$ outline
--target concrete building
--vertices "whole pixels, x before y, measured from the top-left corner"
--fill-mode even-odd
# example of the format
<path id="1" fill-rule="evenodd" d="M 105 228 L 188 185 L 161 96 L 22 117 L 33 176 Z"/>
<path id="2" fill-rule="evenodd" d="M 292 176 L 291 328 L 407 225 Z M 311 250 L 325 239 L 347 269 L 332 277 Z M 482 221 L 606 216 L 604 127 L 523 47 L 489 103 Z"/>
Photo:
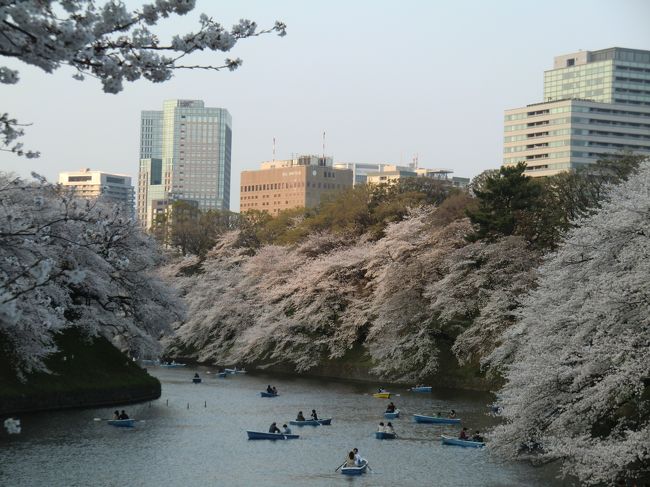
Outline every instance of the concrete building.
<path id="1" fill-rule="evenodd" d="M 138 218 L 144 228 L 151 228 L 156 216 L 167 212 L 166 208 L 172 201 L 183 200 L 194 202 L 200 210 L 229 209 L 230 196 L 232 121 L 227 109 L 206 107 L 202 100 L 169 100 L 164 102 L 162 111 L 141 111 L 141 136 L 137 204 Z"/>
<path id="2" fill-rule="evenodd" d="M 449 176 L 454 173 L 452 170 L 439 168 L 435 169 L 414 167 L 414 165 L 407 167 L 389 164 L 384 164 L 381 171 L 367 173 L 367 184 L 390 184 L 407 177 L 425 177 L 446 182 L 456 187 L 466 187 L 469 183 L 469 178 L 453 177 Z"/>
<path id="3" fill-rule="evenodd" d="M 83 198 L 94 199 L 100 198 L 110 202 L 116 202 L 124 205 L 127 210 L 129 215 L 133 217 L 134 209 L 134 189 L 131 182 L 131 177 L 127 175 L 111 173 L 86 168 L 79 171 L 59 173 L 58 183 L 73 190 L 76 195 Z"/>
<path id="4" fill-rule="evenodd" d="M 391 164 L 383 163 L 334 163 L 334 168 L 339 169 L 350 169 L 353 173 L 353 179 L 354 185 L 363 184 L 367 182 L 368 174 L 373 173 L 382 172 L 385 166 L 392 166 Z"/>
<path id="5" fill-rule="evenodd" d="M 618 48 L 611 48 L 598 51 L 584 51 L 555 57 L 554 69 L 545 72 L 544 87 L 544 102 L 505 111 L 503 165 L 513 165 L 523 161 L 527 164 L 526 174 L 530 176 L 548 176 L 596 162 L 605 156 L 626 151 L 650 156 L 650 51 Z"/>
<path id="6" fill-rule="evenodd" d="M 553 69 L 544 72 L 544 101 L 554 101 L 566 99 L 586 99 L 605 103 L 628 104 L 650 106 L 650 51 L 614 47 L 597 51 L 582 51 L 555 57 Z"/>
<path id="7" fill-rule="evenodd" d="M 561 101 L 541 103 L 506 111 L 505 119 L 504 154 L 503 164 L 511 165 L 524 161 L 527 165 L 526 175 L 534 176 L 547 176 L 595 162 L 604 156 L 626 150 L 641 154 L 650 154 L 650 106 L 602 103 L 570 99 Z"/>
<path id="8" fill-rule="evenodd" d="M 348 169 L 337 169 L 333 167 L 332 158 L 309 155 L 305 155 L 286 160 L 281 160 L 262 162 L 260 170 L 248 171 L 242 171 L 241 176 L 240 201 L 240 211 L 258 210 L 277 215 L 280 211 L 299 207 L 310 208 L 318 206 L 323 196 L 352 187 L 353 183 L 353 172 Z"/>

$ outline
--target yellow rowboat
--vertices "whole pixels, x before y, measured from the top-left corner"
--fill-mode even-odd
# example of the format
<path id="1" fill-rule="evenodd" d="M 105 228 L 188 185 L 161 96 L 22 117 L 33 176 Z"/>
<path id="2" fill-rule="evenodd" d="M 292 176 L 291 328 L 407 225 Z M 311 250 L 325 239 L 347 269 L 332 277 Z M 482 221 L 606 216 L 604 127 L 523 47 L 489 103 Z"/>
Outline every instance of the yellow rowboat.
<path id="1" fill-rule="evenodd" d="M 383 398 L 387 399 L 391 397 L 391 393 L 387 392 L 383 392 L 379 393 L 375 393 L 374 392 L 373 397 L 378 398 Z"/>

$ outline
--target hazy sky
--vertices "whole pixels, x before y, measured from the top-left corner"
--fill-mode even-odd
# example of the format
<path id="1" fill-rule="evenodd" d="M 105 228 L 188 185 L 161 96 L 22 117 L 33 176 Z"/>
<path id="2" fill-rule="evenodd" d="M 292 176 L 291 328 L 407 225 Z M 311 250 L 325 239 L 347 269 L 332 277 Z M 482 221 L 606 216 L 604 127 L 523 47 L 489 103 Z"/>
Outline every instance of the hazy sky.
<path id="1" fill-rule="evenodd" d="M 501 161 L 503 110 L 543 100 L 543 71 L 551 68 L 554 55 L 618 46 L 650 50 L 650 0 L 495 1 L 307 1 L 237 1 L 199 0 L 194 14 L 163 23 L 158 30 L 162 38 L 196 29 L 198 16 L 202 11 L 228 26 L 241 18 L 256 20 L 260 26 L 271 26 L 276 18 L 288 24 L 288 36 L 281 38 L 271 35 L 242 41 L 228 54 L 201 54 L 194 57 L 194 62 L 220 65 L 225 57 L 241 57 L 245 64 L 235 72 L 184 71 L 162 85 L 141 81 L 129 85 L 118 95 L 104 94 L 96 80 L 81 82 L 71 79 L 72 71 L 63 67 L 53 75 L 2 58 L 0 64 L 21 69 L 21 83 L 0 86 L 1 111 L 33 125 L 26 130 L 25 147 L 42 151 L 40 159 L 28 160 L 0 152 L 0 169 L 27 176 L 32 169 L 55 181 L 59 171 L 89 168 L 138 175 L 140 110 L 162 108 L 162 100 L 176 98 L 204 99 L 206 106 L 227 107 L 233 118 L 231 209 L 239 210 L 239 173 L 272 157 L 272 138 L 276 138 L 276 158 L 288 157 L 293 153 L 321 153 L 322 132 L 326 130 L 326 152 L 339 162 L 408 162 L 418 153 L 421 167 L 448 167 L 459 176 L 471 177 L 488 168 L 498 167 Z M 135 8 L 143 2 L 129 1 Z"/>

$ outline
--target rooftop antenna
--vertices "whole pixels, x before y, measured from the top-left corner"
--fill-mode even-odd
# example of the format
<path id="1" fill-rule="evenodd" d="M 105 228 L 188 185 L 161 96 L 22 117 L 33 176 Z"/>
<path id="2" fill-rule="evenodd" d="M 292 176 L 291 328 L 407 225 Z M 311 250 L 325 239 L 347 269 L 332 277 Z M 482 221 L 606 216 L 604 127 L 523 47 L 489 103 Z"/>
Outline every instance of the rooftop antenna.
<path id="1" fill-rule="evenodd" d="M 325 159 L 325 141 L 326 133 L 327 132 L 323 131 L 322 140 L 322 147 L 323 159 Z"/>
<path id="2" fill-rule="evenodd" d="M 276 140 L 274 136 L 273 138 L 273 143 L 272 147 L 273 161 L 275 161 L 276 151 Z"/>

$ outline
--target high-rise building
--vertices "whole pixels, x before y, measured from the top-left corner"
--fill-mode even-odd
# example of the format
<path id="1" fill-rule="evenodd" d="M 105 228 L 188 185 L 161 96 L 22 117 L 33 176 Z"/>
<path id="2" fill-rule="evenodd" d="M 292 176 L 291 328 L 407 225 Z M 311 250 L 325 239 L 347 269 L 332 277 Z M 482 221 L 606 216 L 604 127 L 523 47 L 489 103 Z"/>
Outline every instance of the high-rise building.
<path id="1" fill-rule="evenodd" d="M 232 121 L 227 109 L 206 107 L 202 100 L 170 100 L 163 102 L 163 111 L 141 111 L 141 137 L 137 205 L 139 221 L 144 228 L 151 228 L 157 215 L 167 213 L 167 207 L 174 201 L 183 200 L 191 202 L 202 210 L 218 209 L 229 210 L 230 196 Z"/>
<path id="2" fill-rule="evenodd" d="M 352 171 L 348 169 L 337 169 L 333 167 L 332 158 L 309 155 L 304 155 L 292 159 L 263 162 L 260 170 L 241 172 L 240 205 L 241 212 L 252 210 L 259 210 L 275 215 L 283 210 L 302 207 L 311 208 L 320 205 L 323 195 L 353 187 Z"/>
<path id="3" fill-rule="evenodd" d="M 553 69 L 544 72 L 544 101 L 554 101 L 566 99 L 586 99 L 598 102 L 650 106 L 650 51 L 614 47 L 597 51 L 582 51 L 555 57 Z"/>
<path id="4" fill-rule="evenodd" d="M 524 161 L 527 165 L 526 174 L 530 176 L 546 176 L 577 168 L 582 165 L 593 163 L 607 155 L 625 151 L 650 155 L 650 106 L 602 103 L 588 101 L 568 99 L 560 101 L 540 103 L 506 111 L 505 119 L 504 156 L 504 165 L 513 165 Z"/>
<path id="5" fill-rule="evenodd" d="M 544 102 L 505 111 L 503 165 L 513 165 L 523 161 L 527 164 L 526 174 L 530 176 L 548 176 L 593 163 L 606 156 L 626 151 L 650 156 L 650 51 L 619 48 L 615 47 L 598 51 L 584 51 L 555 57 L 554 69 L 545 72 L 544 85 Z"/>
<path id="6" fill-rule="evenodd" d="M 100 198 L 108 202 L 118 203 L 124 205 L 128 215 L 133 217 L 134 192 L 130 176 L 122 174 L 110 173 L 102 171 L 92 170 L 86 168 L 79 171 L 67 172 L 59 172 L 58 183 L 73 190 L 76 196 L 89 199 L 96 199 Z"/>

